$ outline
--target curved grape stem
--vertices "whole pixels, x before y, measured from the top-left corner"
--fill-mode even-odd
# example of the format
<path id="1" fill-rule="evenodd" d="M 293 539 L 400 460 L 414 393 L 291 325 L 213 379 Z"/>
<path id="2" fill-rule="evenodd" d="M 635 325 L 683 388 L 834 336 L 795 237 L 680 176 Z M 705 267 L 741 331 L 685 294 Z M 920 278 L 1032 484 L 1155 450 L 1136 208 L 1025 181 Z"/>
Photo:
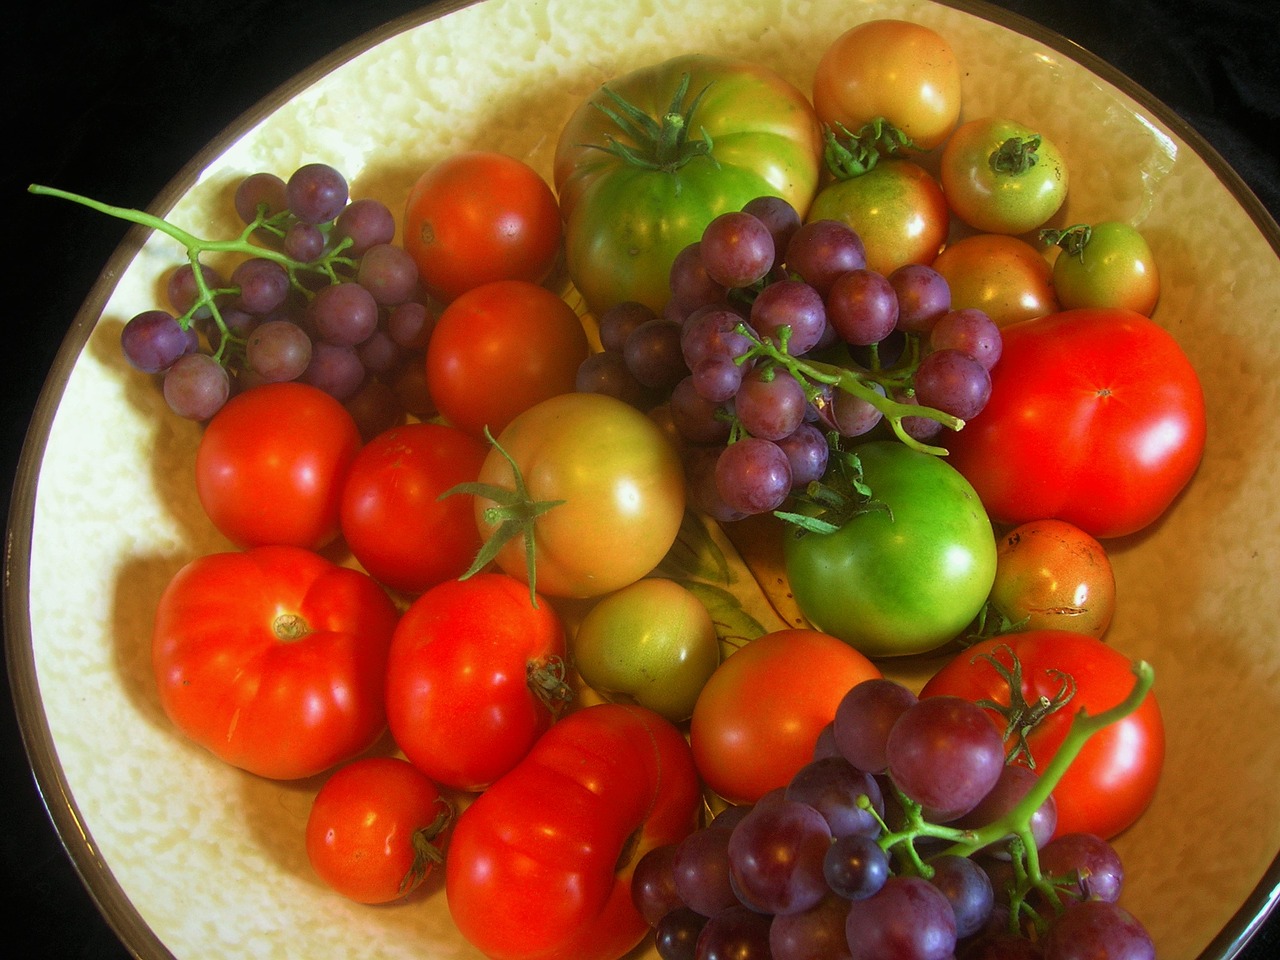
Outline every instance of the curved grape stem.
<path id="1" fill-rule="evenodd" d="M 278 232 L 275 218 L 267 216 L 265 208 L 260 208 L 257 216 L 236 238 L 221 240 L 199 237 L 156 215 L 141 210 L 112 205 L 68 191 L 38 184 L 30 184 L 27 192 L 68 200 L 115 218 L 153 229 L 172 238 L 186 249 L 198 293 L 194 304 L 177 320 L 184 329 L 188 329 L 195 314 L 207 306 L 220 334 L 219 345 L 213 357 L 221 363 L 228 345 L 244 343 L 227 327 L 217 302 L 218 295 L 239 291 L 235 288 L 209 288 L 199 258 L 206 253 L 237 253 L 272 261 L 284 268 L 294 289 L 310 294 L 306 286 L 299 281 L 298 274 L 309 272 L 321 275 L 331 283 L 339 282 L 336 267 L 354 267 L 357 261 L 343 255 L 353 242 L 348 237 L 343 239 L 316 261 L 303 263 L 282 252 L 254 243 L 250 238 L 257 231 L 264 228 Z"/>

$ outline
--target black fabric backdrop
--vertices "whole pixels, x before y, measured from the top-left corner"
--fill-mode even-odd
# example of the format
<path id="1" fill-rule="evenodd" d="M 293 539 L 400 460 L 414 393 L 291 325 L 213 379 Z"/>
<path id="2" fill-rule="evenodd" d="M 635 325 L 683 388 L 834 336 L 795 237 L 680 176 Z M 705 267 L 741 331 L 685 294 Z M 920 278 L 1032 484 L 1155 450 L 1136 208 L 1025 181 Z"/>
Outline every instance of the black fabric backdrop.
<path id="1" fill-rule="evenodd" d="M 410 0 L 127 0 L 98 4 L 50 0 L 16 5 L 3 36 L 5 165 L 0 207 L 5 216 L 10 277 L 5 286 L 2 410 L 0 414 L 0 493 L 10 489 L 27 424 L 48 368 L 75 312 L 125 230 L 109 218 L 72 216 L 68 209 L 24 194 L 28 182 L 52 183 L 126 206 L 145 207 L 186 162 L 222 129 L 281 83 L 348 41 L 424 4 Z M 1121 69 L 1184 117 L 1228 159 L 1274 216 L 1280 219 L 1280 159 L 1274 141 L 1280 113 L 1280 35 L 1273 12 L 1246 0 L 1006 0 L 1000 5 L 1048 26 Z M 0 708 L 0 860 L 10 918 L 6 939 L 18 955 L 59 960 L 112 960 L 130 955 L 99 915 L 55 835 L 34 785 L 12 710 Z M 1260 932 L 1241 956 L 1251 960 L 1280 955 L 1280 915 Z"/>

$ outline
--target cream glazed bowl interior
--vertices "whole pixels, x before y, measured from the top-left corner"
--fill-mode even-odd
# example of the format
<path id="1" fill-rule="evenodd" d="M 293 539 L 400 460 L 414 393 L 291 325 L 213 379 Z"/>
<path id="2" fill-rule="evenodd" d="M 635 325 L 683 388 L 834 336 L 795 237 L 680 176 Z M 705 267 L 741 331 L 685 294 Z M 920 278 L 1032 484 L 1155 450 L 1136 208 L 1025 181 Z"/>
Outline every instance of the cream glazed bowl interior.
<path id="1" fill-rule="evenodd" d="M 557 132 L 577 104 L 600 84 L 633 68 L 683 52 L 713 52 L 763 61 L 806 92 L 825 43 L 856 22 L 890 16 L 928 24 L 949 39 L 964 69 L 964 117 L 996 113 L 1033 118 L 1062 149 L 1073 174 L 1064 223 L 1119 218 L 1141 226 L 1160 263 L 1164 286 L 1156 317 L 1189 352 L 1206 389 L 1209 440 L 1198 476 L 1158 526 L 1110 546 L 1121 600 L 1108 642 L 1154 664 L 1169 737 L 1166 772 L 1151 810 L 1116 842 L 1127 867 L 1124 904 L 1150 928 L 1162 960 L 1228 958 L 1277 885 L 1280 844 L 1280 648 L 1269 630 L 1280 617 L 1280 483 L 1265 452 L 1280 447 L 1276 369 L 1280 364 L 1280 229 L 1220 159 L 1176 116 L 1114 71 L 1060 39 L 984 4 L 829 0 L 650 0 L 646 2 L 488 0 L 433 7 L 351 48 L 345 56 L 231 130 L 190 179 L 173 185 L 153 211 L 203 236 L 236 232 L 228 196 L 240 177 L 263 169 L 286 175 L 305 161 L 329 161 L 349 176 L 354 196 L 377 196 L 397 211 L 421 170 L 454 151 L 482 146 L 522 157 L 548 177 Z M 160 709 L 150 674 L 149 625 L 159 595 L 177 569 L 195 556 L 227 548 L 196 502 L 190 469 L 201 427 L 171 416 L 154 384 L 126 368 L 117 343 L 125 319 L 157 302 L 183 251 L 168 238 L 134 231 L 117 253 L 58 358 L 28 440 L 11 524 L 5 624 L 14 695 L 38 782 L 73 859 L 113 926 L 139 957 L 465 958 L 478 956 L 453 930 L 438 882 L 404 904 L 372 910 L 334 897 L 311 873 L 299 837 L 319 781 L 272 783 L 229 768 L 178 736 Z M 885 666 L 918 686 L 934 663 Z"/>

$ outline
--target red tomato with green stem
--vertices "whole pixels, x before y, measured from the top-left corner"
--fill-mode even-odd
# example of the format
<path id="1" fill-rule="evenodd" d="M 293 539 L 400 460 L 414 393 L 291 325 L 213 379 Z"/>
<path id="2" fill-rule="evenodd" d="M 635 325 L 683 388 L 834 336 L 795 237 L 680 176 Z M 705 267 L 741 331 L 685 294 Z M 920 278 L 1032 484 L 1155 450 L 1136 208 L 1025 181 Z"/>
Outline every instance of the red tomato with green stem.
<path id="1" fill-rule="evenodd" d="M 1197 373 L 1175 339 L 1154 321 L 1130 310 L 1076 309 L 1004 327 L 1001 360 L 992 371 L 991 397 L 981 414 L 950 439 L 950 463 L 972 483 L 994 521 L 1015 524 L 1049 517 L 1066 520 L 1099 540 L 1127 535 L 1147 527 L 1166 511 L 1193 476 L 1202 457 L 1206 432 L 1205 401 Z"/>
<path id="2" fill-rule="evenodd" d="M 680 841 L 692 831 L 701 802 L 700 785 L 685 738 L 675 726 L 649 710 L 634 705 L 598 704 L 571 713 L 546 732 L 521 763 L 481 794 L 460 816 L 453 831 L 446 866 L 446 894 L 451 916 L 464 937 L 487 957 L 502 960 L 616 960 L 640 943 L 650 927 L 631 899 L 631 877 L 639 860 L 653 848 Z"/>
<path id="3" fill-rule="evenodd" d="M 454 808 L 430 779 L 406 760 L 388 756 L 360 758 L 334 772 L 320 789 L 311 807 L 305 830 L 305 849 L 310 863 L 318 876 L 332 889 L 351 900 L 368 904 L 387 903 L 407 897 L 444 861 L 443 848 L 455 817 Z"/>
<path id="4" fill-rule="evenodd" d="M 279 544 L 316 549 L 333 541 L 340 531 L 340 500 L 345 476 L 363 441 L 355 421 L 341 403 L 318 388 L 297 381 L 259 385 L 232 398 L 206 425 L 196 453 L 195 476 L 197 496 L 215 528 L 239 547 Z"/>
<path id="5" fill-rule="evenodd" d="M 573 695 L 566 682 L 566 639 L 561 619 L 547 603 L 532 604 L 527 585 L 504 574 L 482 573 L 465 580 L 447 580 L 422 594 L 403 614 L 391 641 L 385 690 L 387 718 L 392 737 L 408 759 L 436 783 L 468 791 L 482 790 L 518 763 L 566 706 Z"/>
<path id="6" fill-rule="evenodd" d="M 310 551 L 290 546 L 267 546 L 197 558 L 182 568 L 167 586 L 157 607 L 152 642 L 152 665 L 161 706 L 180 731 L 228 763 L 269 779 L 293 779 L 315 775 L 366 750 L 385 729 L 384 686 L 388 653 L 399 612 L 383 589 L 363 572 L 339 566 Z"/>
<path id="7" fill-rule="evenodd" d="M 422 282 L 432 295 L 446 303 L 471 288 L 497 280 L 520 280 L 539 284 L 552 272 L 559 254 L 562 232 L 558 204 L 549 184 L 528 164 L 516 158 L 490 151 L 471 151 L 450 155 L 421 173 L 407 198 L 403 234 L 404 248 L 415 260 Z"/>
<path id="8" fill-rule="evenodd" d="M 955 695 L 975 702 L 990 701 L 1004 709 L 987 708 L 993 722 L 1002 733 L 1031 721 L 1025 737 L 1005 737 L 1010 759 L 1040 770 L 1049 763 L 1064 740 L 1074 715 L 1082 709 L 1094 716 L 1120 703 L 1133 689 L 1135 679 L 1131 663 L 1121 652 L 1092 636 L 1061 630 L 1039 630 L 983 640 L 954 657 L 923 686 L 920 696 Z M 1138 710 L 1096 733 L 1086 743 L 1053 792 L 1057 814 L 1056 835 L 1084 832 L 1110 839 L 1137 820 L 1150 803 L 1160 778 L 1165 752 L 1164 722 L 1154 692 L 1149 692 Z"/>
<path id="9" fill-rule="evenodd" d="M 427 385 L 433 402 L 444 419 L 457 428 L 480 438 L 487 429 L 496 437 L 515 416 L 543 400 L 576 390 L 577 370 L 591 349 L 579 316 L 561 297 L 541 286 L 524 281 L 495 281 L 469 290 L 449 304 L 438 319 L 427 347 L 425 364 Z"/>
<path id="10" fill-rule="evenodd" d="M 343 488 L 340 516 L 343 536 L 354 557 L 369 574 L 391 589 L 417 595 L 442 581 L 462 575 L 482 546 L 468 496 L 440 496 L 457 484 L 475 480 L 489 449 L 483 441 L 452 427 L 434 423 L 412 423 L 395 427 L 372 438 L 356 455 Z"/>
<path id="11" fill-rule="evenodd" d="M 750 641 L 731 654 L 716 668 L 698 696 L 690 726 L 690 741 L 697 768 L 707 786 L 732 804 L 753 803 L 770 790 L 786 785 L 797 771 L 812 759 L 819 732 L 834 719 L 836 707 L 851 688 L 862 680 L 881 677 L 881 672 L 870 660 L 836 637 L 815 630 L 798 628 L 772 632 Z"/>

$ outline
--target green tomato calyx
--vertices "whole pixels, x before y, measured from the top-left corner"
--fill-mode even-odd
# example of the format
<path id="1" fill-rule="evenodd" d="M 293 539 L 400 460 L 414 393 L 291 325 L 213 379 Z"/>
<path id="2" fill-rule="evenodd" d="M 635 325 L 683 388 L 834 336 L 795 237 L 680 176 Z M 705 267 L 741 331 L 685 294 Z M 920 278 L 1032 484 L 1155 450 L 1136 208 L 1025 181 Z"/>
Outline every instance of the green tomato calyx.
<path id="1" fill-rule="evenodd" d="M 1074 256 L 1083 263 L 1085 249 L 1092 237 L 1092 227 L 1086 224 L 1077 224 L 1060 230 L 1046 229 L 1040 231 L 1039 238 L 1044 244 L 1060 246 L 1066 256 Z"/>
<path id="2" fill-rule="evenodd" d="M 1032 770 L 1036 769 L 1035 759 L 1029 747 L 1028 736 L 1048 716 L 1066 707 L 1076 694 L 1076 680 L 1066 671 L 1052 670 L 1051 674 L 1059 683 L 1058 691 L 1051 697 L 1042 696 L 1033 703 L 1029 703 L 1022 692 L 1022 667 L 1019 659 L 1010 647 L 1002 645 L 995 650 L 1009 654 L 1010 664 L 1006 665 L 995 654 L 980 654 L 981 658 L 987 661 L 1007 685 L 1009 693 L 1008 704 L 985 698 L 977 701 L 978 705 L 999 713 L 1007 722 L 1002 736 L 1007 745 L 1012 739 L 1014 745 L 1007 755 L 1006 763 L 1016 762 L 1020 759 Z"/>
<path id="3" fill-rule="evenodd" d="M 660 119 L 651 116 L 607 86 L 601 88 L 612 105 L 593 100 L 594 105 L 617 125 L 630 145 L 612 135 L 606 135 L 606 145 L 588 145 L 618 157 L 630 164 L 641 168 L 672 172 L 698 157 L 712 158 L 713 142 L 705 129 L 699 128 L 700 137 L 690 139 L 695 111 L 710 85 L 704 86 L 686 106 L 690 77 L 686 72 L 682 77 L 670 104 Z"/>
<path id="4" fill-rule="evenodd" d="M 1016 176 L 1024 174 L 1033 168 L 1039 161 L 1038 151 L 1043 139 L 1038 133 L 1023 137 L 1011 137 L 1005 140 L 990 156 L 988 161 L 991 168 L 997 175 Z"/>
<path id="5" fill-rule="evenodd" d="M 914 146 L 914 142 L 901 130 L 882 117 L 875 117 L 851 133 L 843 124 L 824 125 L 824 159 L 829 170 L 838 180 L 848 180 L 869 172 L 885 157 L 893 157 Z"/>
<path id="6" fill-rule="evenodd" d="M 832 468 L 825 479 L 811 482 L 796 498 L 799 503 L 805 505 L 813 512 L 774 511 L 774 516 L 796 527 L 792 535 L 799 537 L 811 533 L 828 534 L 835 533 L 856 517 L 873 512 L 886 512 L 892 517 L 892 511 L 885 502 L 876 499 L 865 481 L 860 460 L 855 453 L 840 449 L 838 434 L 830 434 L 827 440 L 831 448 Z"/>

